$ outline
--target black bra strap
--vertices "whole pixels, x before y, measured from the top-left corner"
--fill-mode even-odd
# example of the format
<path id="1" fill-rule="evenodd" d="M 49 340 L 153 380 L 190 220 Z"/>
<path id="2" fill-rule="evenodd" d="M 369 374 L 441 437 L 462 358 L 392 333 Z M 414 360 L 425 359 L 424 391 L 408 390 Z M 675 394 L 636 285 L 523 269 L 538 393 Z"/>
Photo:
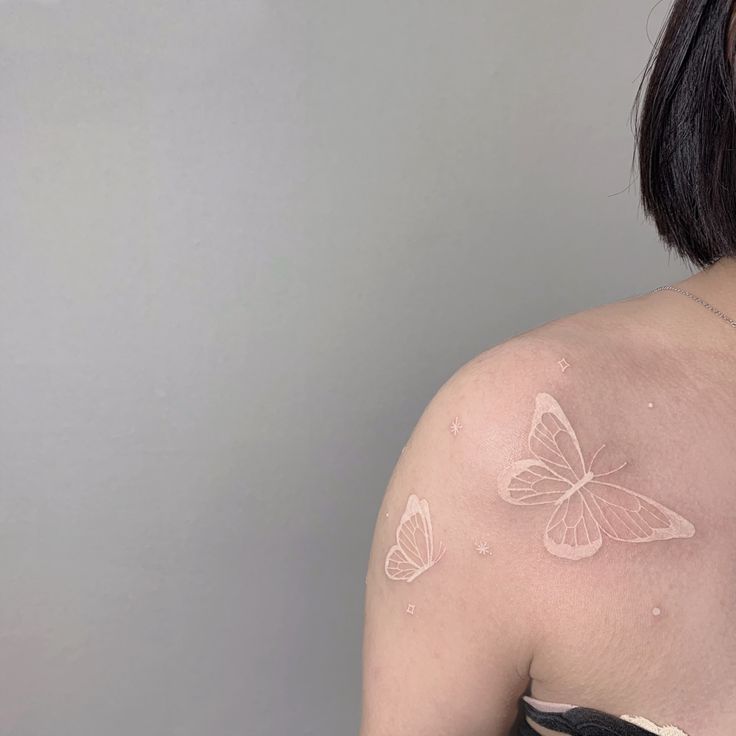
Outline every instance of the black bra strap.
<path id="1" fill-rule="evenodd" d="M 652 736 L 652 732 L 604 712 L 589 708 L 575 707 L 563 713 L 546 713 L 537 709 L 527 702 L 523 701 L 526 714 L 536 723 L 542 726 L 574 736 Z M 521 730 L 519 736 L 540 736 L 524 721 L 527 731 Z"/>

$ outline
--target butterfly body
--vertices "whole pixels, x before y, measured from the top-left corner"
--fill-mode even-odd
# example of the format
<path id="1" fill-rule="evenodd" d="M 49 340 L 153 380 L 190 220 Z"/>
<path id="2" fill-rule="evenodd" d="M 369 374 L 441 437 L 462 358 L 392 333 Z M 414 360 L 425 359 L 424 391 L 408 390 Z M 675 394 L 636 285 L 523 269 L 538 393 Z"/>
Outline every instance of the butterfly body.
<path id="1" fill-rule="evenodd" d="M 595 473 L 592 468 L 605 445 L 598 449 L 589 463 L 585 463 L 579 441 L 569 421 L 557 401 L 549 394 L 541 393 L 536 396 L 535 410 L 528 442 L 533 458 L 515 462 L 498 475 L 498 494 L 507 502 L 518 505 L 552 504 L 553 511 L 544 534 L 544 546 L 555 556 L 575 560 L 592 556 L 601 548 L 603 534 L 620 541 L 639 542 L 690 537 L 696 532 L 691 523 L 659 502 L 611 482 L 609 477 L 623 468 L 626 463 L 602 473 Z"/>
<path id="2" fill-rule="evenodd" d="M 595 474 L 589 471 L 566 492 L 563 495 L 557 503 L 559 504 L 577 492 L 589 482 L 595 478 Z"/>

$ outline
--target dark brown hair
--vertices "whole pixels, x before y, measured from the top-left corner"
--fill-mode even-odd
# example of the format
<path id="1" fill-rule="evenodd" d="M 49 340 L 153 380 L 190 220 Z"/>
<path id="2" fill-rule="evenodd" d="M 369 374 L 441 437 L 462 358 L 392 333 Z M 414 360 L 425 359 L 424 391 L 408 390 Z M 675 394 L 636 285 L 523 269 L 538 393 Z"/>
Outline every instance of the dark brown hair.
<path id="1" fill-rule="evenodd" d="M 731 23 L 734 0 L 675 0 L 650 57 L 634 101 L 635 135 L 642 205 L 646 215 L 652 218 L 664 243 L 697 266 L 706 266 L 725 256 L 736 256 L 736 104 L 732 57 Z"/>

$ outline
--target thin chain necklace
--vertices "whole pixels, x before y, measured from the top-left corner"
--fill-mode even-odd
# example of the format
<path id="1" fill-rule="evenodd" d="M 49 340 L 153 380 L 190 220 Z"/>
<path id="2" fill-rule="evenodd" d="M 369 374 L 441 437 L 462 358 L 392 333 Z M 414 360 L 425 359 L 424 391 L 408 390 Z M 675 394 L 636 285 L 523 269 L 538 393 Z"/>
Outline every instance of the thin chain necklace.
<path id="1" fill-rule="evenodd" d="M 726 322 L 732 327 L 736 328 L 736 322 L 723 312 L 701 298 L 683 289 L 673 286 L 666 285 L 654 289 L 652 293 L 665 290 L 673 291 L 683 295 L 693 300 Z"/>

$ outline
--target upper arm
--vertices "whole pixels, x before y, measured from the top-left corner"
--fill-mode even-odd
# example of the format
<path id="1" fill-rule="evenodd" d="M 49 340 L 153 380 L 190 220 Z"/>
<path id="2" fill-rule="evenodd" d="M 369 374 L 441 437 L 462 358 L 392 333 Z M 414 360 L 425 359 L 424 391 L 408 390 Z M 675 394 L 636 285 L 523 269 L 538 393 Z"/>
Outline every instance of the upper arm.
<path id="1" fill-rule="evenodd" d="M 525 584 L 529 581 L 524 540 L 517 538 L 513 510 L 498 497 L 496 478 L 520 446 L 517 422 L 506 416 L 513 408 L 498 381 L 492 378 L 483 362 L 477 360 L 457 372 L 427 406 L 395 468 L 378 515 L 366 583 L 366 616 L 364 637 L 363 712 L 361 736 L 493 736 L 507 734 L 516 717 L 516 702 L 527 686 L 532 647 L 530 605 Z M 404 537 L 397 546 L 397 533 L 411 495 L 424 502 L 422 513 L 413 520 L 414 538 Z M 412 581 L 397 580 L 393 562 L 386 571 L 386 558 L 395 544 L 394 561 L 418 538 L 418 545 L 405 566 L 410 576 L 426 566 Z M 431 519 L 434 565 L 428 566 L 423 525 L 427 510 Z M 454 434 L 449 427 L 457 416 L 461 428 Z M 490 554 L 482 554 L 476 545 L 488 545 Z"/>

